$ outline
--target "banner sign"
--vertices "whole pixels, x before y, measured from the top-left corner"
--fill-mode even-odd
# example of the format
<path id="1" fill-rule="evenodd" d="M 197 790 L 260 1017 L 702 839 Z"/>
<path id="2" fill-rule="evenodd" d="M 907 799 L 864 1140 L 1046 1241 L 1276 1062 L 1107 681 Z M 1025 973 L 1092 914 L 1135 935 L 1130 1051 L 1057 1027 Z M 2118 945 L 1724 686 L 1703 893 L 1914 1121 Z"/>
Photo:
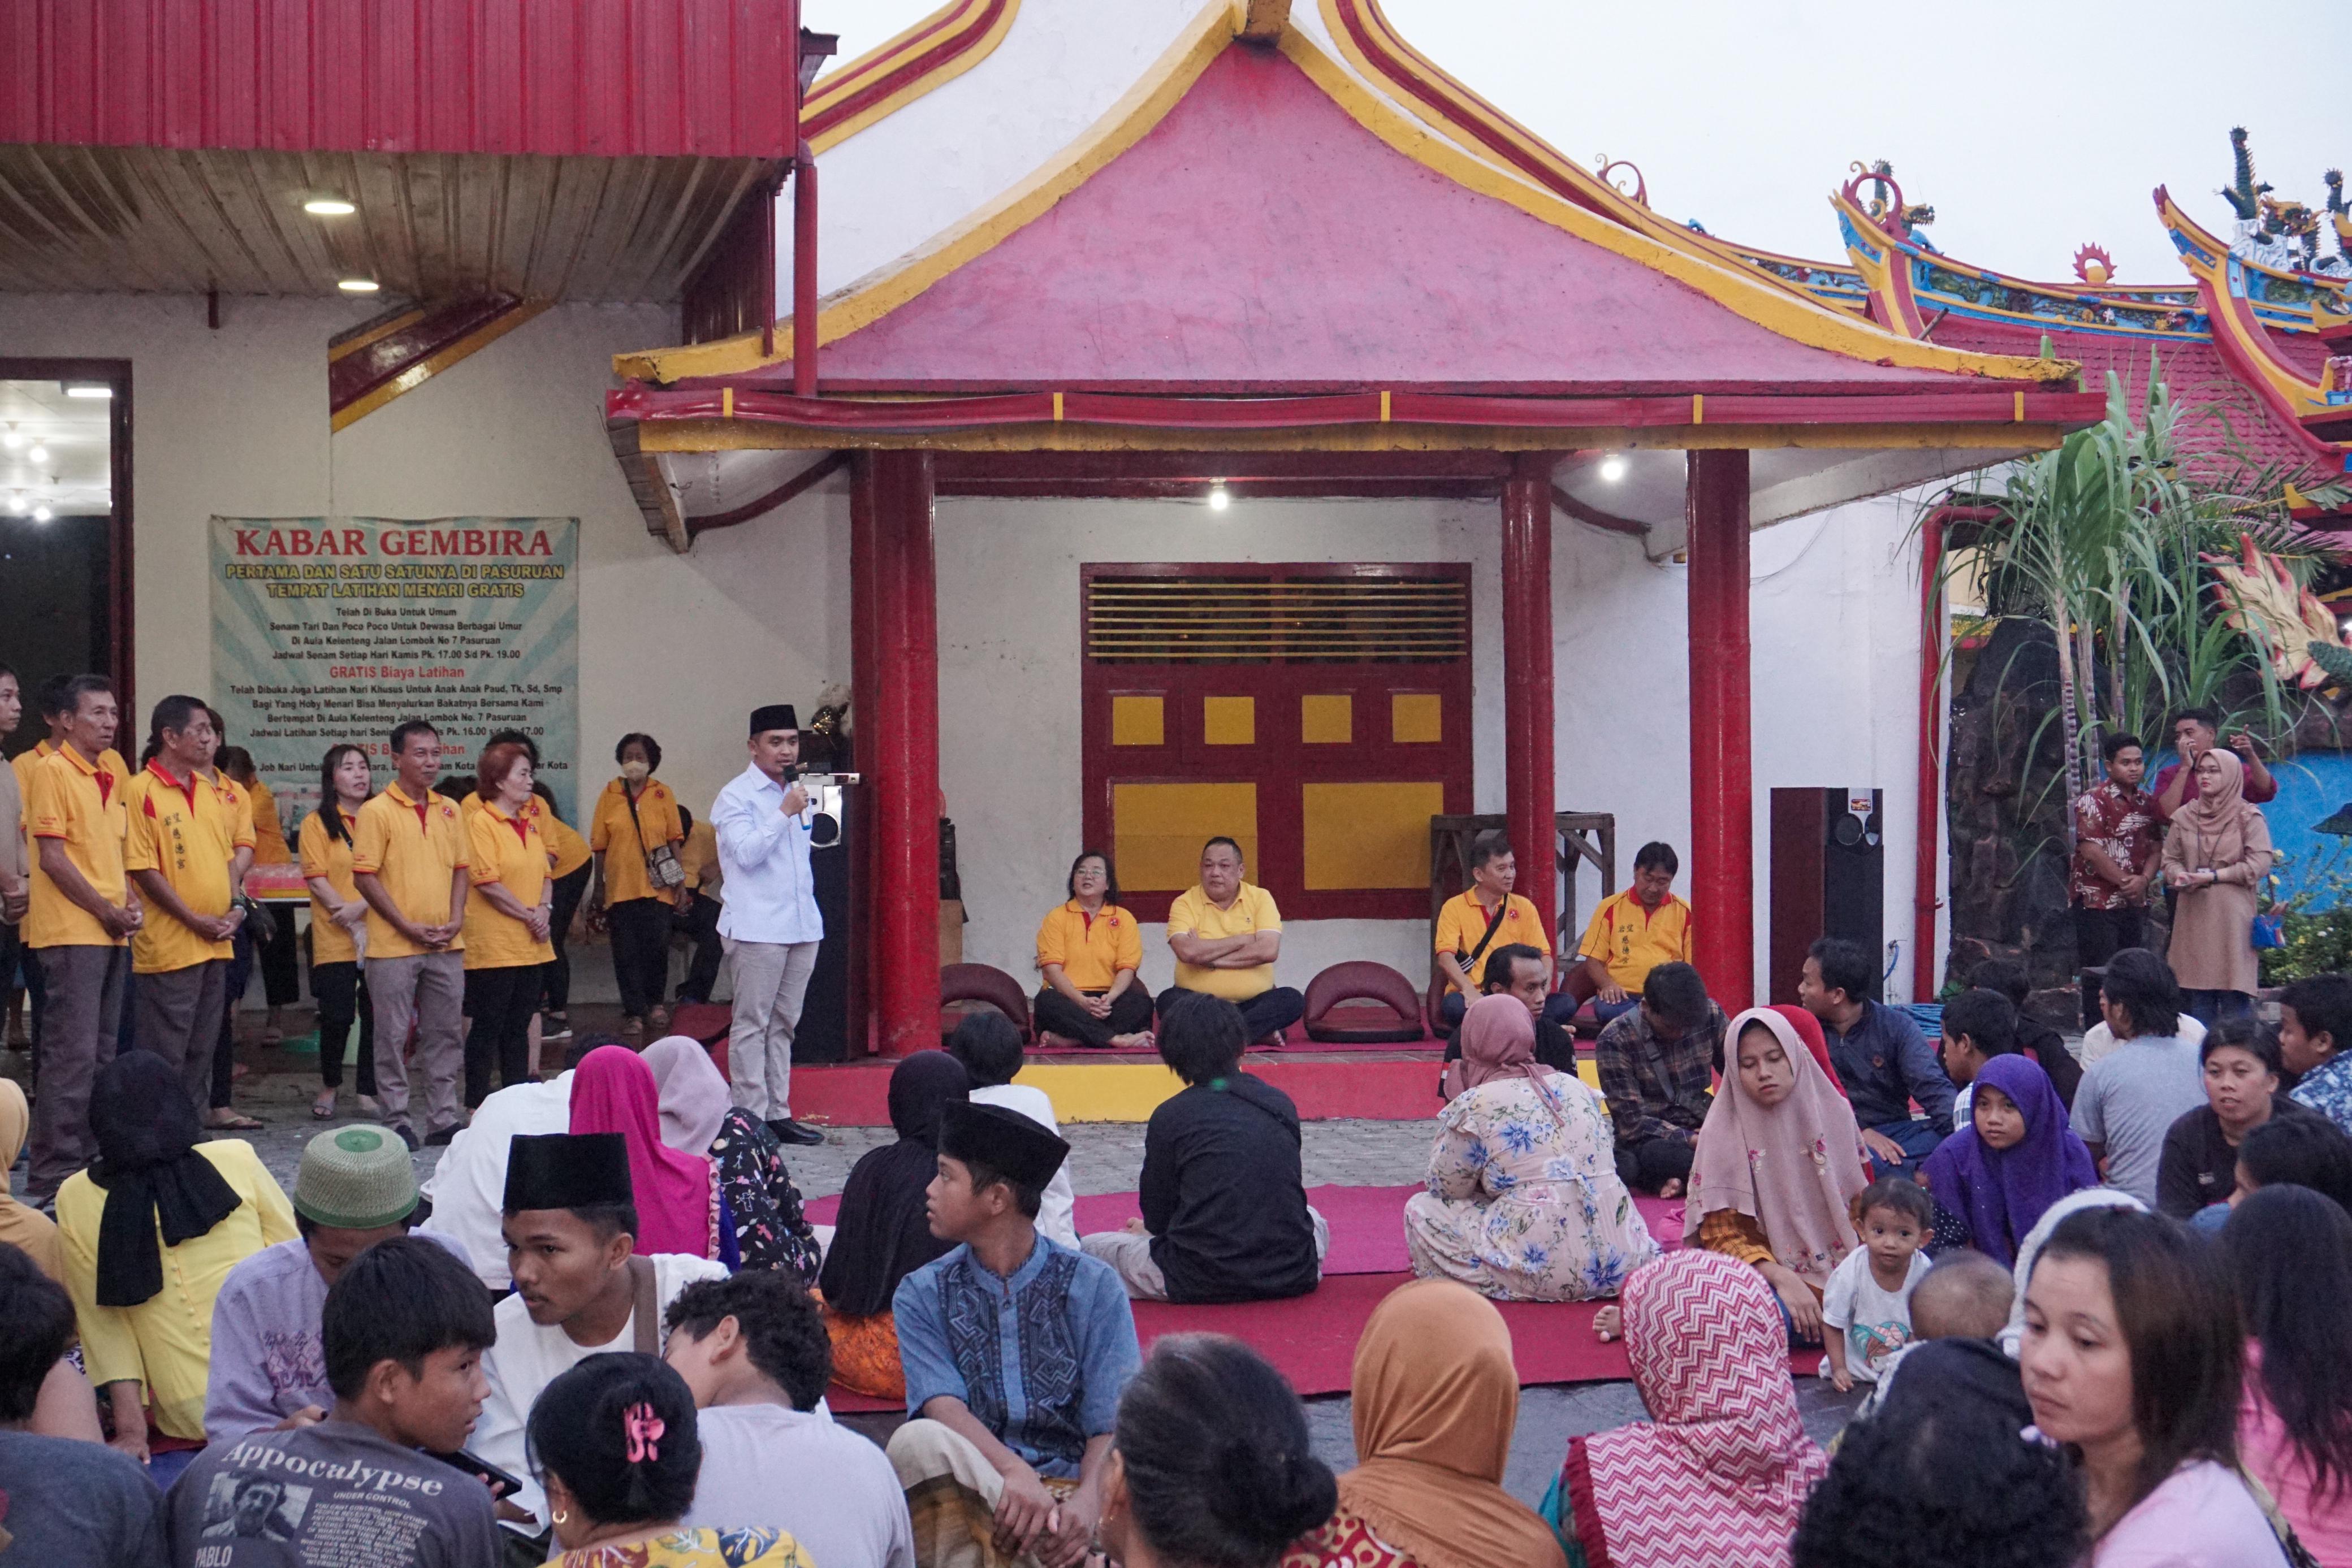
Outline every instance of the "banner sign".
<path id="1" fill-rule="evenodd" d="M 404 719 L 432 722 L 444 742 L 443 775 L 470 775 L 490 732 L 515 727 L 532 737 L 544 758 L 541 772 L 564 821 L 574 822 L 578 666 L 577 518 L 457 517 L 417 522 L 369 518 L 215 518 L 211 519 L 212 702 L 226 719 L 227 743 L 246 747 L 278 800 L 289 845 L 320 797 L 321 762 L 329 746 L 348 742 L 366 748 L 379 789 L 391 781 L 389 732 Z"/>

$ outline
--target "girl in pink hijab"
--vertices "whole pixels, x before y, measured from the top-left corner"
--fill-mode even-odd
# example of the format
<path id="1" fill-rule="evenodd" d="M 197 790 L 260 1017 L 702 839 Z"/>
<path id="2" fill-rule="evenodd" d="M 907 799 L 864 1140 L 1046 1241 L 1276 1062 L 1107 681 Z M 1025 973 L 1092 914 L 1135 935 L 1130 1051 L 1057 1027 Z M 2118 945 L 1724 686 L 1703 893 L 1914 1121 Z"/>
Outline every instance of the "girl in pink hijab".
<path id="1" fill-rule="evenodd" d="M 1702 1248 L 1752 1265 L 1777 1294 L 1797 1336 L 1811 1343 L 1821 1337 L 1821 1294 L 1836 1265 L 1860 1242 L 1847 1207 L 1867 1184 L 1854 1115 L 1786 1019 L 1767 1008 L 1739 1014 L 1729 1027 L 1723 1082 L 1699 1134 L 1685 1209 L 1685 1237 Z"/>
<path id="2" fill-rule="evenodd" d="M 719 1260 L 732 1269 L 738 1264 L 732 1224 L 722 1222 L 724 1208 L 709 1157 L 669 1147 L 663 1140 L 657 1085 L 648 1064 L 626 1046 L 612 1045 L 591 1051 L 574 1071 L 570 1101 L 571 1134 L 618 1133 L 626 1140 L 638 1226 L 635 1244 L 641 1254 L 680 1254 Z"/>

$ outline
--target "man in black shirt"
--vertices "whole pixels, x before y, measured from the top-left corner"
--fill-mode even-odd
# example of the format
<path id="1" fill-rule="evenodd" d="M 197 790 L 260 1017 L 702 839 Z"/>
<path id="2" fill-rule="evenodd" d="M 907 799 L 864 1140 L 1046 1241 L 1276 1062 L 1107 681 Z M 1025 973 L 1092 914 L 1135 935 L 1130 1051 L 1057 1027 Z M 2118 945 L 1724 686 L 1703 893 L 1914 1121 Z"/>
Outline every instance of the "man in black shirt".
<path id="1" fill-rule="evenodd" d="M 1317 1287 L 1328 1241 L 1328 1226 L 1305 1200 L 1298 1113 L 1287 1094 L 1238 1070 L 1247 1036 L 1241 1013 L 1231 1002 L 1202 993 L 1186 993 L 1163 1009 L 1156 1040 L 1162 1059 L 1188 1086 L 1155 1109 L 1148 1125 L 1139 1194 L 1142 1217 L 1122 1231 L 1082 1237 L 1082 1249 L 1117 1269 L 1133 1299 L 1194 1303 L 1282 1299 L 1307 1294 Z"/>
<path id="2" fill-rule="evenodd" d="M 1566 1026 L 1545 1016 L 1551 966 L 1548 956 L 1529 945 L 1511 944 L 1495 949 L 1487 958 L 1481 994 L 1510 993 L 1527 1005 L 1536 1023 L 1536 1060 L 1546 1068 L 1573 1075 L 1576 1071 L 1574 1038 Z M 1453 1061 L 1460 1056 L 1459 1023 L 1449 1033 L 1444 1061 Z"/>

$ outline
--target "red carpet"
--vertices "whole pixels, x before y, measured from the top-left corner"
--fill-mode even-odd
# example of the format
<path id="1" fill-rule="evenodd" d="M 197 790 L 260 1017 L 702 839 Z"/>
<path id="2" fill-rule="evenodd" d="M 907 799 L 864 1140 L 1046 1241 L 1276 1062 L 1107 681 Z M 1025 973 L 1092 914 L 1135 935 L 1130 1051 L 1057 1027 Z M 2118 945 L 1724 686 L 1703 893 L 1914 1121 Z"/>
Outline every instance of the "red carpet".
<path id="1" fill-rule="evenodd" d="M 1214 1306 L 1133 1303 L 1139 1335 L 1145 1346 L 1167 1333 L 1212 1332 L 1244 1339 L 1280 1369 L 1302 1396 L 1348 1391 L 1355 1345 L 1370 1313 L 1383 1297 L 1412 1278 L 1406 1270 L 1349 1271 L 1328 1266 L 1323 1284 L 1307 1296 L 1288 1301 Z M 1629 1379 L 1631 1375 L 1622 1342 L 1600 1343 L 1591 1323 L 1603 1302 L 1561 1303 L 1497 1302 L 1512 1333 L 1521 1385 Z M 1386 1255 L 1401 1265 L 1405 1256 L 1400 1218 L 1404 1198 L 1414 1187 L 1323 1187 L 1309 1189 L 1310 1198 L 1333 1226 L 1332 1259 L 1358 1266 Z M 1669 1249 L 1680 1247 L 1683 1207 L 1679 1201 L 1638 1197 L 1636 1202 L 1654 1232 Z M 1133 1212 L 1132 1193 L 1078 1198 L 1081 1232 Z M 828 1396 L 836 1411 L 857 1413 L 898 1408 L 835 1387 Z M 828 1224 L 837 1200 L 826 1199 L 809 1205 L 811 1219 Z M 1807 1375 L 1818 1367 L 1819 1352 L 1792 1355 L 1792 1371 Z"/>

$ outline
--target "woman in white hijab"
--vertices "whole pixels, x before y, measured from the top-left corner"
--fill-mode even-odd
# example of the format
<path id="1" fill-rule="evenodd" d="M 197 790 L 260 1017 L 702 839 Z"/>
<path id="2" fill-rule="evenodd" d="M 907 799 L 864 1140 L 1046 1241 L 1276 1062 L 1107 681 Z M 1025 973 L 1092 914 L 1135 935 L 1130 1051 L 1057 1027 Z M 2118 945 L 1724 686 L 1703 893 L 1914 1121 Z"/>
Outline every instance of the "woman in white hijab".
<path id="1" fill-rule="evenodd" d="M 2095 1207 L 2113 1207 L 2144 1211 L 2146 1206 L 2131 1194 L 2116 1188 L 2101 1186 L 2079 1190 L 2051 1205 L 2019 1246 L 2013 1269 L 2014 1295 L 2008 1321 L 1999 1337 L 1999 1344 L 2012 1360 L 2018 1357 L 2024 1322 L 2026 1291 L 2039 1253 L 2058 1225 L 2074 1214 Z"/>
<path id="2" fill-rule="evenodd" d="M 793 1272 L 804 1285 L 814 1283 L 821 1260 L 817 1239 L 803 1211 L 803 1202 L 785 1166 L 782 1145 L 763 1123 L 733 1104 L 729 1085 L 706 1049 L 689 1036 L 671 1035 L 650 1043 L 641 1054 L 656 1081 L 662 1142 L 683 1152 L 709 1156 L 735 1224 L 742 1270 L 780 1269 Z"/>

